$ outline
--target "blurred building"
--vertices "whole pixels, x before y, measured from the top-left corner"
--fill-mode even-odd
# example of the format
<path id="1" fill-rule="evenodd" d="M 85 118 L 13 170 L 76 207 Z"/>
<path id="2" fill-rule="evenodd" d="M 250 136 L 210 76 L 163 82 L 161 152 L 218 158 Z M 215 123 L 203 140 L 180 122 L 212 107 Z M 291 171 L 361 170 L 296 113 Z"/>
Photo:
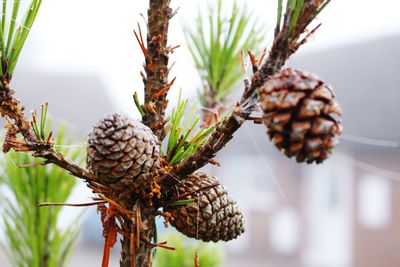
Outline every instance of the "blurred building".
<path id="1" fill-rule="evenodd" d="M 289 66 L 316 73 L 327 82 L 333 84 L 336 96 L 344 111 L 344 134 L 333 156 L 322 165 L 296 164 L 294 159 L 288 159 L 275 149 L 272 143 L 267 141 L 264 125 L 250 125 L 243 127 L 219 158 L 223 168 L 214 169 L 214 174 L 222 177 L 246 214 L 247 222 L 247 234 L 227 246 L 232 256 L 227 266 L 257 266 L 352 267 L 400 267 L 400 169 L 400 121 L 397 116 L 400 112 L 400 78 L 398 70 L 400 35 L 295 57 L 289 62 Z M 248 259 L 241 262 L 242 256 Z"/>

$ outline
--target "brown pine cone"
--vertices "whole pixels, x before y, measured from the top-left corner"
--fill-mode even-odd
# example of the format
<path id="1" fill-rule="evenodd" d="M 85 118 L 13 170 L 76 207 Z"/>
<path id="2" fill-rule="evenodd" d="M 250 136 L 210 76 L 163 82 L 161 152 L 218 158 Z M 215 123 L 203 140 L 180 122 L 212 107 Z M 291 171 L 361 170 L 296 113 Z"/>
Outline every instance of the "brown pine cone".
<path id="1" fill-rule="evenodd" d="M 132 186 L 137 177 L 150 171 L 156 170 L 160 165 L 159 153 L 160 151 L 159 141 L 149 128 L 137 120 L 131 119 L 125 115 L 117 114 L 112 114 L 104 117 L 97 123 L 89 134 L 87 154 L 87 168 L 96 175 L 101 183 L 109 184 L 112 189 L 116 190 L 123 189 L 128 186 Z"/>
<path id="2" fill-rule="evenodd" d="M 297 161 L 310 163 L 314 162 L 321 163 L 331 154 L 334 147 L 338 142 L 338 137 L 342 131 L 342 124 L 339 117 L 342 113 L 340 108 L 335 100 L 331 86 L 326 84 L 313 74 L 291 69 L 286 69 L 270 77 L 260 89 L 260 101 L 261 107 L 264 111 L 263 120 L 268 129 L 268 134 L 271 140 L 273 140 L 277 148 L 284 150 L 285 154 L 289 157 L 295 156 Z"/>
<path id="3" fill-rule="evenodd" d="M 183 200 L 193 199 L 194 203 L 188 205 L 172 206 L 165 207 L 164 210 L 171 213 L 172 219 L 170 222 L 177 230 L 189 237 L 199 239 L 207 242 L 210 241 L 216 242 L 221 240 L 228 241 L 236 238 L 244 232 L 243 216 L 237 207 L 236 202 L 228 193 L 225 187 L 219 183 L 218 178 L 199 172 L 190 175 L 180 184 L 176 186 L 169 196 L 170 199 L 175 199 L 181 196 Z"/>

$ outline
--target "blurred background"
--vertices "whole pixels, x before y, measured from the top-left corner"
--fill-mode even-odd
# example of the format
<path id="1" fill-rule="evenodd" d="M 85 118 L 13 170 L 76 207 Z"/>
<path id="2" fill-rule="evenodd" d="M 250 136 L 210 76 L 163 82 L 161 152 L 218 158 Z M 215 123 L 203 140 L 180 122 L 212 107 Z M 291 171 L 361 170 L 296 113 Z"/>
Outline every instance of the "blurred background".
<path id="1" fill-rule="evenodd" d="M 287 65 L 315 73 L 333 86 L 338 100 L 344 111 L 344 133 L 335 154 L 324 165 L 300 165 L 281 155 L 267 139 L 263 125 L 246 124 L 217 158 L 223 167 L 207 168 L 207 172 L 220 177 L 238 202 L 245 215 L 247 232 L 238 239 L 222 245 L 225 252 L 224 266 L 275 267 L 400 267 L 400 104 L 400 76 L 398 62 L 400 58 L 400 18 L 398 11 L 400 4 L 394 0 L 353 0 L 349 1 L 333 1 L 318 19 L 323 24 L 313 39 L 291 58 Z M 138 21 L 144 29 L 145 22 L 139 14 L 146 13 L 147 1 L 122 0 L 113 2 L 104 0 L 59 0 L 45 1 L 23 51 L 13 79 L 13 87 L 29 111 L 47 101 L 55 124 L 66 122 L 78 138 L 76 145 L 82 146 L 89 130 L 104 114 L 121 111 L 138 118 L 131 94 L 136 91 L 142 96 L 143 85 L 139 73 L 142 67 L 143 58 L 132 32 Z M 199 0 L 172 0 L 172 7 L 181 9 L 170 25 L 170 43 L 182 45 L 170 59 L 176 63 L 170 77 L 178 76 L 170 97 L 170 107 L 174 106 L 180 87 L 184 97 L 197 101 L 196 91 L 201 84 L 186 46 L 181 25 L 191 21 L 191 14 L 208 2 Z M 82 227 L 78 244 L 68 266 L 100 266 L 103 242 L 100 223 L 95 208 L 91 207 L 84 211 L 81 221 Z M 240 0 L 262 18 L 265 24 L 267 48 L 272 38 L 277 1 Z M 89 202 L 91 193 L 81 181 L 74 191 L 70 202 Z M 60 227 L 71 222 L 83 209 L 67 208 L 62 213 Z M 118 266 L 117 247 L 109 266 Z M 1 253 L 0 266 L 11 266 Z M 164 230 L 160 221 L 159 232 Z"/>

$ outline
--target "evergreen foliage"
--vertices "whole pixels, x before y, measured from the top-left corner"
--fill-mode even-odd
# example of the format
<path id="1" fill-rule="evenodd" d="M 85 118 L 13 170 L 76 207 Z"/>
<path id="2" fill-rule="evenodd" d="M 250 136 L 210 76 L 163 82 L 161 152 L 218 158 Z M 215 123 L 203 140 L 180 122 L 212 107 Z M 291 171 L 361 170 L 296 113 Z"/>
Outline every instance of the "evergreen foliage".
<path id="1" fill-rule="evenodd" d="M 12 76 L 16 65 L 24 44 L 34 22 L 37 14 L 43 0 L 31 0 L 27 10 L 24 12 L 22 20 L 18 21 L 18 17 L 20 9 L 20 4 L 21 0 L 13 0 L 11 16 L 8 12 L 7 3 L 12 1 L 3 0 L 1 8 L 0 27 L 0 46 L 2 67 L 0 69 L 0 75 L 8 76 Z"/>
<path id="2" fill-rule="evenodd" d="M 237 82 L 243 78 L 241 70 L 241 59 L 240 54 L 243 49 L 257 50 L 261 47 L 264 36 L 264 31 L 254 13 L 249 11 L 246 7 L 241 6 L 235 2 L 218 0 L 216 9 L 209 3 L 208 10 L 208 14 L 206 15 L 199 12 L 196 18 L 196 27 L 184 29 L 188 43 L 188 46 L 197 69 L 204 83 L 204 89 L 200 94 L 202 105 L 208 107 L 211 101 L 215 100 L 221 101 L 229 95 Z M 224 14 L 223 10 L 229 10 L 228 14 Z"/>
<path id="3" fill-rule="evenodd" d="M 41 166 L 39 160 L 35 160 L 28 154 L 11 151 L 3 160 L 4 175 L 2 176 L 3 190 L 8 197 L 3 197 L 4 205 L 2 214 L 6 236 L 6 240 L 3 245 L 13 266 L 24 267 L 58 267 L 65 266 L 65 262 L 78 235 L 79 226 L 76 222 L 62 231 L 57 224 L 60 212 L 62 208 L 58 206 L 38 207 L 39 203 L 50 202 L 65 202 L 68 198 L 76 183 L 76 179 L 72 179 L 65 171 L 54 165 Z M 72 144 L 72 139 L 65 137 L 66 126 L 59 127 L 55 145 Z M 82 149 L 63 148 L 60 150 L 72 159 L 77 160 L 82 158 Z M 33 160 L 34 167 L 19 167 L 32 165 Z"/>
<path id="4" fill-rule="evenodd" d="M 167 162 L 171 165 L 178 163 L 185 159 L 201 147 L 207 139 L 209 135 L 213 130 L 213 126 L 207 127 L 202 127 L 195 131 L 197 125 L 201 118 L 201 115 L 196 116 L 196 111 L 193 106 L 188 108 L 188 99 L 182 99 L 181 94 L 179 96 L 177 106 L 172 111 L 170 118 L 170 122 L 167 127 L 169 134 L 166 155 Z"/>

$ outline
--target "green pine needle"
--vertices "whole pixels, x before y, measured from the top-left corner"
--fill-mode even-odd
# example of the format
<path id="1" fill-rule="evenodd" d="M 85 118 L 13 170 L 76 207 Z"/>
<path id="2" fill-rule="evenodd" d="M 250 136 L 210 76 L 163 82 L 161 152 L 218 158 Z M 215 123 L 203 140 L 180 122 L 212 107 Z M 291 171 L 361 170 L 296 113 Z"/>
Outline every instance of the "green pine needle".
<path id="1" fill-rule="evenodd" d="M 142 117 L 146 114 L 145 113 L 140 103 L 140 102 L 137 92 L 135 92 L 133 96 L 134 102 L 137 109 Z"/>
<path id="2" fill-rule="evenodd" d="M 180 92 L 177 106 L 173 109 L 166 128 L 169 134 L 166 153 L 165 154 L 167 162 L 171 165 L 177 164 L 195 152 L 203 145 L 214 128 L 214 125 L 206 128 L 199 128 L 196 132 L 195 130 L 197 125 L 201 118 L 200 116 L 195 116 L 196 112 L 193 108 L 187 112 L 188 99 L 182 99 Z"/>
<path id="3" fill-rule="evenodd" d="M 10 49 L 11 42 L 13 38 L 14 31 L 18 13 L 19 12 L 20 0 L 14 0 L 12 11 L 12 13 L 11 20 L 9 24 L 9 28 L 8 33 L 6 46 L 5 53 L 7 54 Z"/>
<path id="4" fill-rule="evenodd" d="M 296 25 L 301 11 L 303 7 L 304 1 L 305 0 L 296 0 L 298 1 L 293 1 L 293 6 L 291 6 L 291 9 L 294 10 L 293 13 L 293 18 L 292 18 L 289 30 L 289 35 L 291 35 L 295 26 Z"/>
<path id="5" fill-rule="evenodd" d="M 203 81 L 205 81 L 205 86 L 217 100 L 221 100 L 227 97 L 237 83 L 242 78 L 240 51 L 244 49 L 256 50 L 261 48 L 263 31 L 259 25 L 259 20 L 255 17 L 253 12 L 250 12 L 244 7 L 239 6 L 235 1 L 233 5 L 223 0 L 218 0 L 216 9 L 209 5 L 207 16 L 199 12 L 196 18 L 196 23 L 197 27 L 192 29 L 188 27 L 184 29 L 190 52 L 200 75 Z M 227 15 L 222 12 L 232 5 L 232 7 Z M 207 18 L 206 22 L 203 18 Z"/>
<path id="6" fill-rule="evenodd" d="M 44 202 L 65 202 L 70 195 L 77 181 L 60 168 L 54 165 L 38 166 L 27 168 L 21 168 L 17 165 L 32 164 L 32 159 L 28 154 L 14 152 L 12 151 L 2 160 L 4 173 L 1 178 L 5 190 L 11 194 L 9 199 L 2 193 L 2 216 L 6 238 L 2 243 L 13 266 L 53 267 L 66 266 L 66 260 L 78 235 L 79 224 L 75 223 L 64 230 L 60 230 L 57 223 L 62 207 L 46 207 L 38 208 L 37 205 Z M 72 150 L 63 148 L 61 153 L 76 161 L 82 161 L 83 150 L 79 149 Z M 68 144 L 73 140 L 65 138 L 65 126 L 60 126 L 55 144 Z M 33 163 L 40 163 L 37 159 Z"/>
<path id="7" fill-rule="evenodd" d="M 32 112 L 32 120 L 31 125 L 36 137 L 39 141 L 46 142 L 49 138 L 51 133 L 47 133 L 46 131 L 48 127 L 47 128 L 46 122 L 47 124 L 47 119 L 48 103 L 44 103 L 46 104 L 41 105 L 41 109 L 40 122 L 38 122 L 37 114 L 36 110 Z"/>
<path id="8" fill-rule="evenodd" d="M 21 21 L 18 21 L 18 16 L 20 9 L 20 0 L 14 0 L 11 15 L 7 14 L 7 3 L 12 1 L 10 0 L 3 0 L 2 11 L 0 26 L 0 44 L 1 56 L 0 56 L 2 64 L 0 72 L 1 76 L 7 74 L 11 76 L 13 73 L 24 44 L 31 29 L 41 5 L 42 0 L 32 0 L 24 15 Z M 4 70 L 4 66 L 6 66 Z"/>
<path id="9" fill-rule="evenodd" d="M 4 33 L 6 28 L 5 27 L 6 15 L 7 5 L 7 1 L 3 0 L 2 8 L 1 23 L 1 31 L 2 33 L 1 38 L 2 36 L 1 42 L 2 40 L 1 45 L 3 49 L 2 50 L 3 55 L 5 52 L 5 46 L 3 40 L 4 40 L 3 35 L 4 37 L 3 33 Z"/>
<path id="10" fill-rule="evenodd" d="M 284 15 L 282 14 L 283 4 L 283 0 L 278 0 L 277 21 L 275 35 L 281 31 L 284 35 L 286 40 L 292 39 L 293 40 L 297 40 L 311 21 L 316 18 L 319 13 L 329 4 L 330 0 L 323 0 L 319 1 L 315 0 L 286 0 L 286 11 Z M 306 19 L 306 22 L 303 20 Z"/>
<path id="11" fill-rule="evenodd" d="M 282 17 L 283 4 L 283 0 L 278 0 L 278 6 L 277 17 L 276 28 L 279 29 L 280 29 L 280 25 Z"/>

